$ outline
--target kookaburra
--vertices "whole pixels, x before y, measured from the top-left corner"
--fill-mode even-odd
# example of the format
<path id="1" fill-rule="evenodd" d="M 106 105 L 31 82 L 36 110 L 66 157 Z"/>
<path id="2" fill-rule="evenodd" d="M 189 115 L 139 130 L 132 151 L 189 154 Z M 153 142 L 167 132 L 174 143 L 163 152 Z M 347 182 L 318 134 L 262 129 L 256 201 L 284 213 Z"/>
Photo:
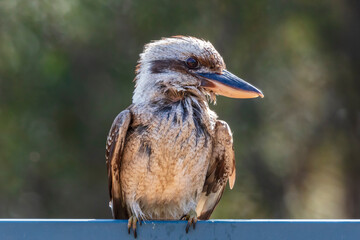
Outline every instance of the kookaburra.
<path id="1" fill-rule="evenodd" d="M 232 134 L 227 123 L 217 119 L 217 115 L 209 108 L 208 100 L 215 102 L 217 94 L 233 98 L 250 98 L 263 97 L 262 91 L 227 71 L 223 59 L 210 42 L 192 37 L 177 36 L 152 42 L 146 45 L 136 68 L 135 88 L 131 105 L 116 117 L 111 127 L 106 144 L 106 157 L 110 198 L 110 205 L 114 219 L 128 219 L 128 232 L 132 228 L 136 238 L 136 226 L 138 221 L 149 219 L 184 219 L 188 221 L 186 232 L 192 224 L 194 228 L 197 219 L 208 219 L 221 198 L 228 180 L 231 189 L 235 181 L 235 163 Z"/>

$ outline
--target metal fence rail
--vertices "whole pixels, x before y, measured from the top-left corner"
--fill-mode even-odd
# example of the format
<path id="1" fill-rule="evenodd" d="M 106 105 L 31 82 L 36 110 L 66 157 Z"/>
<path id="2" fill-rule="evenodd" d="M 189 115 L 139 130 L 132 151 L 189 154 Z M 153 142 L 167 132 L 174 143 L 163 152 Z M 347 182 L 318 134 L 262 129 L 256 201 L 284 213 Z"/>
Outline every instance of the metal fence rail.
<path id="1" fill-rule="evenodd" d="M 148 221 L 140 226 L 138 226 L 138 239 L 217 239 L 272 240 L 360 240 L 360 220 L 211 220 L 207 221 L 198 221 L 195 231 L 191 228 L 188 234 L 185 233 L 186 221 Z M 0 219 L 0 240 L 25 239 L 47 240 L 56 239 L 66 240 L 77 239 L 84 239 L 88 240 L 95 239 L 105 240 L 112 239 L 120 240 L 125 239 L 134 239 L 133 235 L 127 234 L 127 221 L 121 220 L 103 220 L 81 219 Z"/>

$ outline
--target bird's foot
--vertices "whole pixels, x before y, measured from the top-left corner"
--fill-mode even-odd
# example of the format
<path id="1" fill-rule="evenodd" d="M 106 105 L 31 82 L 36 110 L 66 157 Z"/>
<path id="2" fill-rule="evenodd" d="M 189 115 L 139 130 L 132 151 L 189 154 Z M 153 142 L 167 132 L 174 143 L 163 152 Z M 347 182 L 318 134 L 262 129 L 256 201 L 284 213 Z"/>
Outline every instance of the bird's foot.
<path id="1" fill-rule="evenodd" d="M 138 221 L 141 226 L 142 223 L 140 219 L 139 221 L 137 217 L 132 215 L 128 220 L 128 232 L 130 235 L 131 229 L 132 228 L 134 235 L 135 238 L 137 238 L 137 223 Z"/>
<path id="2" fill-rule="evenodd" d="M 195 229 L 197 220 L 197 215 L 196 211 L 192 209 L 193 210 L 190 210 L 188 214 L 184 215 L 181 219 L 183 220 L 187 220 L 188 222 L 186 228 L 186 232 L 187 234 L 191 225 L 194 227 L 192 228 Z"/>

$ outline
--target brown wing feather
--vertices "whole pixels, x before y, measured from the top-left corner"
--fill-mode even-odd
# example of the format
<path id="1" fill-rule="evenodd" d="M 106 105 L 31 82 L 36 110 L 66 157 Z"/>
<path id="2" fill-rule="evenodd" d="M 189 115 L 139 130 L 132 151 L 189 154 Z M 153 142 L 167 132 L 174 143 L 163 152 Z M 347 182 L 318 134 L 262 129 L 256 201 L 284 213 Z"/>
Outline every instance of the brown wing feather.
<path id="1" fill-rule="evenodd" d="M 106 147 L 106 153 L 105 153 L 107 168 L 108 176 L 108 180 L 110 199 L 110 205 L 112 208 L 113 217 L 117 219 L 127 219 L 129 216 L 126 208 L 126 204 L 123 198 L 121 189 L 120 174 L 122 155 L 126 136 L 131 120 L 131 114 L 130 110 L 124 110 L 116 117 L 112 125 L 107 138 Z"/>
<path id="2" fill-rule="evenodd" d="M 228 178 L 231 190 L 235 181 L 235 160 L 233 146 L 233 141 L 231 132 L 226 122 L 222 121 L 217 121 L 215 126 L 216 130 L 214 145 L 213 151 L 206 177 L 204 185 L 196 211 L 199 219 L 203 219 L 204 220 L 209 219 L 213 211 L 220 200 L 225 188 Z"/>

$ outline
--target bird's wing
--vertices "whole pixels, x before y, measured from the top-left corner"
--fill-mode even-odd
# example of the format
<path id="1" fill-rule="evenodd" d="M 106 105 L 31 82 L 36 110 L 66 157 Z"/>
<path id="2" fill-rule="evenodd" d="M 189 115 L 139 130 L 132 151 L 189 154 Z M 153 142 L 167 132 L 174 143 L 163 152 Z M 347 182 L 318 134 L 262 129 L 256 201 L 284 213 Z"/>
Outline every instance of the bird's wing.
<path id="1" fill-rule="evenodd" d="M 105 154 L 107 167 L 108 177 L 108 181 L 110 197 L 110 206 L 112 209 L 113 217 L 116 219 L 126 219 L 129 217 L 127 212 L 126 205 L 125 201 L 123 197 L 121 187 L 120 174 L 124 145 L 126 136 L 131 120 L 131 114 L 130 110 L 124 110 L 116 117 L 112 125 L 107 138 L 106 147 L 106 152 Z"/>
<path id="2" fill-rule="evenodd" d="M 200 199 L 198 203 L 196 211 L 198 215 L 198 219 L 202 219 L 205 220 L 210 218 L 210 216 L 218 203 L 223 193 L 228 179 L 229 179 L 230 190 L 232 189 L 235 182 L 235 159 L 233 147 L 233 141 L 231 132 L 227 122 L 217 120 L 215 128 L 215 132 L 214 145 L 212 155 L 207 172 L 203 190 L 201 194 Z"/>

